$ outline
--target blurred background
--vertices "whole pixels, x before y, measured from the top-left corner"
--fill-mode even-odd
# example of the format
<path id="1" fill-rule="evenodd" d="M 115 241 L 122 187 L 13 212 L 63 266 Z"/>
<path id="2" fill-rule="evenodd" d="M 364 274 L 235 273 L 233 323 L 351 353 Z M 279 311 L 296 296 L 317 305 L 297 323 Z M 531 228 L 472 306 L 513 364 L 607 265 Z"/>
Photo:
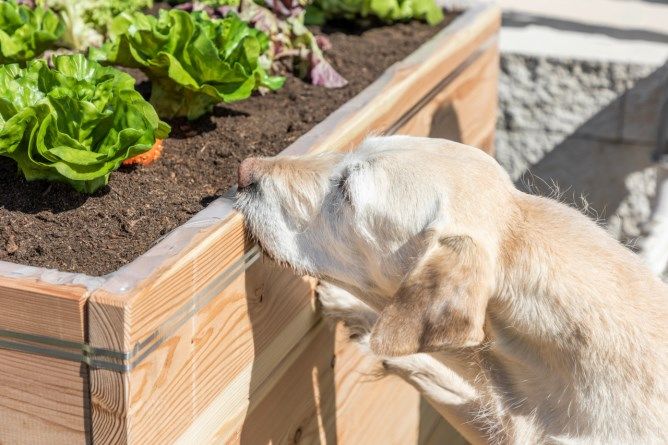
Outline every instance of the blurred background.
<path id="1" fill-rule="evenodd" d="M 655 271 L 668 278 L 668 0 L 499 0 L 503 15 L 499 117 L 497 126 L 496 157 L 520 187 L 534 193 L 559 196 L 560 200 L 584 209 L 603 224 L 614 236 L 645 257 Z"/>

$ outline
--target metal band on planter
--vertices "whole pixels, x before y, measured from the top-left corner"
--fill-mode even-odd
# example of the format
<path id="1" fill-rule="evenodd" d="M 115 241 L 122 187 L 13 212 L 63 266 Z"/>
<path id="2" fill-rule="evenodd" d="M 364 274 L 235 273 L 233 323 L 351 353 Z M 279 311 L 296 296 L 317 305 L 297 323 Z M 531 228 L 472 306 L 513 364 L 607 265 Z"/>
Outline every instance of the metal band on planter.
<path id="1" fill-rule="evenodd" d="M 124 352 L 92 347 L 87 343 L 80 343 L 48 337 L 5 330 L 0 329 L 0 348 L 77 362 L 82 362 L 99 369 L 105 369 L 121 372 L 129 372 L 134 368 L 163 343 L 164 339 L 168 338 L 189 320 L 193 315 L 210 302 L 224 290 L 240 275 L 259 259 L 262 255 L 258 247 L 254 246 L 240 258 L 234 262 L 204 288 L 194 295 L 192 299 L 178 310 L 168 320 L 149 336 L 136 344 L 131 351 Z"/>

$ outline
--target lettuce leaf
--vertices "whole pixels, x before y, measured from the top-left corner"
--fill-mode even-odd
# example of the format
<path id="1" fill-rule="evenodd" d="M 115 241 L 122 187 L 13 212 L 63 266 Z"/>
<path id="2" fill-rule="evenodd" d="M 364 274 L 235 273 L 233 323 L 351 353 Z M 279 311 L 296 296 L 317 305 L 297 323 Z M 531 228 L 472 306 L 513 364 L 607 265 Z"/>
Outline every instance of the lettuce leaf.
<path id="1" fill-rule="evenodd" d="M 184 116 L 191 120 L 211 111 L 215 103 L 236 101 L 248 98 L 253 91 L 263 88 L 275 90 L 283 86 L 284 78 L 267 74 L 265 59 L 269 44 L 268 37 L 260 31 L 250 27 L 234 14 L 223 19 L 210 19 L 205 12 L 187 12 L 175 9 L 160 11 L 158 18 L 139 13 L 118 15 L 111 24 L 111 40 L 98 50 L 91 49 L 91 57 L 107 63 L 142 69 L 152 81 L 151 101 L 161 117 L 168 118 Z"/>
<path id="2" fill-rule="evenodd" d="M 64 31 L 64 26 L 54 12 L 41 7 L 31 8 L 22 4 L 18 4 L 13 0 L 1 0 L 0 5 L 0 64 L 15 63 L 23 63 L 41 54 L 47 49 L 53 47 Z"/>
<path id="3" fill-rule="evenodd" d="M 303 79 L 310 80 L 312 84 L 333 88 L 345 86 L 347 82 L 331 65 L 324 56 L 321 43 L 330 44 L 324 36 L 315 37 L 304 24 L 305 10 L 308 0 L 197 0 L 179 4 L 177 8 L 189 11 L 204 11 L 215 17 L 225 17 L 231 14 L 236 14 L 245 22 L 268 35 L 271 43 L 266 57 L 272 61 L 270 69 L 271 73 L 283 73 L 287 69 Z"/>
<path id="4" fill-rule="evenodd" d="M 314 0 L 312 5 L 307 9 L 307 24 L 321 24 L 329 20 L 340 18 L 351 20 L 369 19 L 374 18 L 384 22 L 392 22 L 416 19 L 425 21 L 433 26 L 443 20 L 443 12 L 434 0 Z"/>
<path id="5" fill-rule="evenodd" d="M 97 47 L 102 44 L 107 34 L 109 25 L 114 18 L 122 12 L 139 11 L 152 6 L 154 0 L 36 0 L 37 4 L 57 12 L 65 26 L 65 33 L 62 38 L 62 44 L 73 50 L 84 50 L 91 46 Z"/>
<path id="6" fill-rule="evenodd" d="M 50 69 L 44 60 L 33 60 L 24 69 L 15 64 L 0 66 L 0 155 L 14 159 L 27 180 L 45 180 L 66 182 L 82 193 L 91 193 L 107 184 L 110 173 L 118 168 L 123 160 L 148 151 L 156 140 L 165 138 L 170 130 L 168 125 L 160 121 L 155 111 L 134 88 L 134 78 L 112 67 L 105 67 L 80 55 L 56 56 L 53 61 L 56 68 Z"/>

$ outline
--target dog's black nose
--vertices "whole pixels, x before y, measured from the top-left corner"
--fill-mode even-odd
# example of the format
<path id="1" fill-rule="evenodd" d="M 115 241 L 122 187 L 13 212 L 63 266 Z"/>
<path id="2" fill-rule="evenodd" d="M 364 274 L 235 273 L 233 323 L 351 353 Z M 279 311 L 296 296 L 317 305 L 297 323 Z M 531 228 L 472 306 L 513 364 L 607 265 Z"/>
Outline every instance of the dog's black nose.
<path id="1" fill-rule="evenodd" d="M 258 158 L 251 157 L 247 158 L 240 163 L 238 170 L 238 188 L 241 189 L 245 188 L 253 184 L 257 180 L 256 169 L 258 162 Z"/>

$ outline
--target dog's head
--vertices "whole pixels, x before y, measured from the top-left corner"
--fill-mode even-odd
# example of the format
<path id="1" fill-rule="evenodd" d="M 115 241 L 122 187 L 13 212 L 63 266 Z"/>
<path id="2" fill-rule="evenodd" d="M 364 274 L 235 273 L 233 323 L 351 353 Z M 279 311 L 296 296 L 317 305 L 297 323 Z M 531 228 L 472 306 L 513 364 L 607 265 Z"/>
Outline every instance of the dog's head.
<path id="1" fill-rule="evenodd" d="M 371 347 L 379 354 L 392 355 L 476 345 L 484 339 L 482 330 L 487 302 L 494 286 L 496 261 L 501 230 L 505 224 L 514 188 L 508 177 L 493 159 L 477 149 L 443 140 L 395 136 L 368 138 L 355 151 L 345 154 L 314 154 L 297 157 L 249 158 L 240 165 L 236 207 L 244 216 L 251 233 L 270 256 L 304 273 L 328 279 L 350 290 L 381 312 L 372 334 Z"/>

